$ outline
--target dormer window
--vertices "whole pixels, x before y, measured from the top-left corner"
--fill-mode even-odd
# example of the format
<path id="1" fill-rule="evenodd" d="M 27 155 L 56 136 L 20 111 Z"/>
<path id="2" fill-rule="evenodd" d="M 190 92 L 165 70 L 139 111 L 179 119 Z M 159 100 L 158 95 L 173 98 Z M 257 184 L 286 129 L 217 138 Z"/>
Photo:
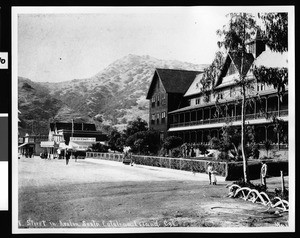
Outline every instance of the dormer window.
<path id="1" fill-rule="evenodd" d="M 237 72 L 235 67 L 233 63 L 231 61 L 230 67 L 228 69 L 226 76 L 232 75 L 236 73 Z"/>

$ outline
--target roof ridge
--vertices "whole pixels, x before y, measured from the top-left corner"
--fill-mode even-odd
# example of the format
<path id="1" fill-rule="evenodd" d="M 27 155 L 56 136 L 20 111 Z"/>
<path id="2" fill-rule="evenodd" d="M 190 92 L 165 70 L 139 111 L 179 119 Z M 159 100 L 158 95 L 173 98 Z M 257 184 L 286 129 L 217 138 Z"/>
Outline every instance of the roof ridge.
<path id="1" fill-rule="evenodd" d="M 161 68 L 154 68 L 157 70 L 166 70 L 175 71 L 179 71 L 194 72 L 198 72 L 202 73 L 204 71 L 198 70 L 193 70 L 179 69 L 175 69 Z"/>

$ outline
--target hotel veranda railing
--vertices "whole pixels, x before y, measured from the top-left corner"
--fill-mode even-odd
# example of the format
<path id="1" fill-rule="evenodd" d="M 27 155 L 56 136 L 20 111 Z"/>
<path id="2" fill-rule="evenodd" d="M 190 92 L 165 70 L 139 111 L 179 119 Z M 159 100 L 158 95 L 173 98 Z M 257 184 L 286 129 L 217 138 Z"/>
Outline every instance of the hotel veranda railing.
<path id="1" fill-rule="evenodd" d="M 241 119 L 241 115 L 236 115 L 238 116 L 232 116 L 216 118 L 208 119 L 193 121 L 177 123 L 174 123 L 170 124 L 170 128 L 179 127 L 190 126 L 208 124 L 222 123 L 229 122 L 240 121 Z M 270 119 L 274 116 L 280 116 L 278 117 L 288 116 L 288 110 L 281 110 L 279 111 L 275 111 L 264 113 L 246 114 L 245 117 L 246 120 L 263 119 L 261 118 Z"/>

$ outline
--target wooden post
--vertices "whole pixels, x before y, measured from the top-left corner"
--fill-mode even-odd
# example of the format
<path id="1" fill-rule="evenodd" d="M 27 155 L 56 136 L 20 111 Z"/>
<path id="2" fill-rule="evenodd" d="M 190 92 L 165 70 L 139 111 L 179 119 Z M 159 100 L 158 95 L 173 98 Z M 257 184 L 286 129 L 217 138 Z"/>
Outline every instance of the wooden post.
<path id="1" fill-rule="evenodd" d="M 282 195 L 284 195 L 285 186 L 284 185 L 284 180 L 283 171 L 282 170 L 280 171 L 281 177 L 281 187 Z"/>

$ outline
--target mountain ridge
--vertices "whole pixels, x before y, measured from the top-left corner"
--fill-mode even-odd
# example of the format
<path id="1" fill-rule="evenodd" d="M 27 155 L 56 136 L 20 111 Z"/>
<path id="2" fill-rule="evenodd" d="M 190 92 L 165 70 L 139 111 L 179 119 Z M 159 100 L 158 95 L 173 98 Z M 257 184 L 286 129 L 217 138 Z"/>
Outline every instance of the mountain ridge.
<path id="1" fill-rule="evenodd" d="M 74 79 L 58 83 L 56 82 L 35 82 L 20 76 L 19 79 L 19 89 L 21 93 L 19 100 L 30 92 L 29 91 L 20 89 L 20 85 L 26 83 L 36 90 L 36 97 L 41 93 L 51 101 L 56 102 L 55 109 L 51 115 L 54 120 L 69 120 L 76 115 L 76 119 L 82 117 L 81 120 L 96 124 L 99 128 L 109 125 L 124 125 L 129 121 L 134 119 L 139 116 L 148 122 L 148 106 L 149 102 L 146 99 L 146 94 L 156 68 L 163 68 L 185 70 L 201 71 L 208 65 L 197 65 L 186 62 L 181 62 L 177 60 L 165 60 L 157 59 L 148 55 L 141 56 L 129 54 L 111 63 L 105 68 L 89 78 L 79 79 Z M 24 100 L 19 103 L 22 121 L 22 115 Z M 28 125 L 24 127 L 28 129 Z"/>

